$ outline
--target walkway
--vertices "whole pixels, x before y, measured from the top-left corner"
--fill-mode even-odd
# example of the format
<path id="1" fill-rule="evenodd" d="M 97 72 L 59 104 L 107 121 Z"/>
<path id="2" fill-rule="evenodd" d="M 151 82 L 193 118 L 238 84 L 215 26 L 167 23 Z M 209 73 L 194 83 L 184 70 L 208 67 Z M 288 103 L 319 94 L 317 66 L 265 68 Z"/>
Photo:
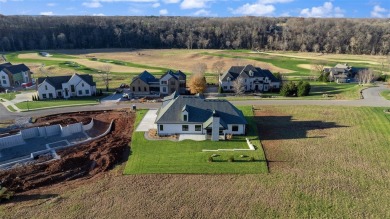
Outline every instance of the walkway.
<path id="1" fill-rule="evenodd" d="M 157 125 L 155 124 L 154 123 L 156 119 L 157 115 L 157 109 L 150 109 L 145 115 L 136 129 L 137 132 L 145 132 L 149 130 L 150 129 L 157 129 Z"/>

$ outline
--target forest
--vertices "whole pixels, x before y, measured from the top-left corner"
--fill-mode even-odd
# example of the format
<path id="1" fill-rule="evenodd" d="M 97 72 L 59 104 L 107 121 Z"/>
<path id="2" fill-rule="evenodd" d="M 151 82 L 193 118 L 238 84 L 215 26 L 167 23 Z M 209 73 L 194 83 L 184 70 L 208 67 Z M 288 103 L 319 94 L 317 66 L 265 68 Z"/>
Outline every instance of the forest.
<path id="1" fill-rule="evenodd" d="M 113 17 L 95 16 L 0 16 L 0 50 L 5 51 L 33 50 L 66 49 L 119 48 L 146 49 L 181 48 L 192 49 L 238 49 L 294 51 L 355 54 L 388 55 L 390 51 L 390 19 L 357 19 L 335 18 L 298 18 L 246 17 L 221 18 L 193 17 L 166 17 L 162 16 L 132 17 L 117 16 Z"/>

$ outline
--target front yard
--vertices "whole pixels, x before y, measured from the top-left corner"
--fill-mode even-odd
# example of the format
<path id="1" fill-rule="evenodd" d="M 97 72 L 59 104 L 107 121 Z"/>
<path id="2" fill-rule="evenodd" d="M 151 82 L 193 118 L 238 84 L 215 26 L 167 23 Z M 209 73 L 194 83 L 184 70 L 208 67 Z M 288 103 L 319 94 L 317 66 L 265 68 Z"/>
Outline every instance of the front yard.
<path id="1" fill-rule="evenodd" d="M 67 99 L 69 100 L 63 99 L 44 100 L 34 101 L 28 101 L 22 102 L 15 104 L 19 109 L 24 110 L 34 110 L 44 108 L 49 108 L 65 106 L 85 105 L 89 105 L 98 104 L 98 99 L 103 98 L 101 97 L 94 96 L 90 97 L 82 97 Z"/>
<path id="2" fill-rule="evenodd" d="M 144 138 L 144 132 L 134 132 L 132 137 L 131 148 L 131 152 L 123 174 L 169 173 L 208 174 L 232 174 L 267 173 L 268 171 L 264 153 L 258 137 L 257 127 L 254 122 L 251 107 L 247 106 L 240 108 L 243 112 L 249 124 L 247 136 L 235 136 L 232 140 L 226 141 L 213 142 L 209 140 L 200 142 L 196 141 L 188 140 L 178 142 L 166 140 L 154 141 L 149 141 Z M 248 149 L 245 138 L 249 138 L 253 144 L 258 148 L 254 151 L 201 152 L 204 149 L 231 149 L 235 148 Z M 135 128 L 147 111 L 145 110 L 138 110 Z M 213 162 L 208 161 L 209 157 L 214 154 L 220 155 L 213 158 Z M 234 162 L 227 161 L 233 156 Z M 249 160 L 253 157 L 254 161 Z"/>

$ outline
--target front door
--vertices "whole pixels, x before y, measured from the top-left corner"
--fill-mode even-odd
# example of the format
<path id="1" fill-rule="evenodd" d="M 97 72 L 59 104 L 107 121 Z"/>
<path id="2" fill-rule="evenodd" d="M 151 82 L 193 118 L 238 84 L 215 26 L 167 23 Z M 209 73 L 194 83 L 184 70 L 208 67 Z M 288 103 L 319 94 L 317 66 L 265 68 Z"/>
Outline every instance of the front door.
<path id="1" fill-rule="evenodd" d="M 255 90 L 254 88 L 255 91 L 259 90 L 258 85 L 255 85 Z"/>

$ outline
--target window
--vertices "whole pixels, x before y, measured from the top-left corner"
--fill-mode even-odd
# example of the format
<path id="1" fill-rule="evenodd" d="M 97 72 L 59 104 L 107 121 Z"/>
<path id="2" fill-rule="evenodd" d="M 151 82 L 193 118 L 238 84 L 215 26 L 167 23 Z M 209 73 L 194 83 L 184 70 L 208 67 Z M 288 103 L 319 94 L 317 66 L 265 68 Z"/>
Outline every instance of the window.
<path id="1" fill-rule="evenodd" d="M 224 86 L 223 89 L 226 90 L 227 90 L 227 86 Z"/>
<path id="2" fill-rule="evenodd" d="M 254 73 L 251 69 L 249 72 L 249 76 L 252 77 L 253 77 Z"/>
<path id="3" fill-rule="evenodd" d="M 79 90 L 78 93 L 80 95 L 82 95 L 82 90 Z"/>
<path id="4" fill-rule="evenodd" d="M 232 85 L 231 87 L 230 85 L 230 90 L 233 89 Z"/>
<path id="5" fill-rule="evenodd" d="M 175 85 L 175 81 L 171 81 L 170 83 L 171 85 Z"/>
<path id="6" fill-rule="evenodd" d="M 160 127 L 160 131 L 163 131 L 164 129 L 163 125 L 158 126 Z"/>
<path id="7" fill-rule="evenodd" d="M 2 79 L 6 79 L 5 76 L 2 76 Z"/>
<path id="8" fill-rule="evenodd" d="M 163 87 L 163 92 L 166 93 L 167 91 L 166 87 Z"/>
<path id="9" fill-rule="evenodd" d="M 62 95 L 61 91 L 58 91 L 57 94 L 58 97 L 61 97 Z"/>
<path id="10" fill-rule="evenodd" d="M 53 98 L 53 94 L 51 93 L 49 93 L 49 98 L 52 99 Z"/>
<path id="11" fill-rule="evenodd" d="M 3 84 L 7 84 L 6 80 L 3 80 Z"/>
<path id="12" fill-rule="evenodd" d="M 147 88 L 145 86 L 144 89 L 145 93 L 147 90 Z"/>
<path id="13" fill-rule="evenodd" d="M 195 125 L 195 131 L 201 131 L 201 125 Z"/>
<path id="14" fill-rule="evenodd" d="M 45 86 L 45 90 L 48 90 L 48 88 L 46 84 Z"/>
<path id="15" fill-rule="evenodd" d="M 188 121 L 188 115 L 183 115 L 183 119 L 184 121 Z"/>
<path id="16" fill-rule="evenodd" d="M 141 87 L 138 87 L 138 91 L 140 92 L 141 91 Z"/>
<path id="17" fill-rule="evenodd" d="M 82 87 L 84 87 L 84 83 L 82 83 Z"/>
<path id="18" fill-rule="evenodd" d="M 162 86 L 163 85 L 166 85 L 167 83 L 167 81 L 161 81 Z"/>
<path id="19" fill-rule="evenodd" d="M 75 86 L 73 85 L 71 85 L 71 92 L 75 92 Z"/>
<path id="20" fill-rule="evenodd" d="M 133 92 L 135 92 L 135 87 L 132 88 Z"/>
<path id="21" fill-rule="evenodd" d="M 188 125 L 182 125 L 182 131 L 188 131 Z"/>
<path id="22" fill-rule="evenodd" d="M 89 94 L 89 90 L 85 90 L 85 94 Z"/>
<path id="23" fill-rule="evenodd" d="M 47 95 L 46 94 L 42 94 L 43 99 L 46 99 L 47 97 Z"/>
<path id="24" fill-rule="evenodd" d="M 232 131 L 238 131 L 238 126 L 237 125 L 233 125 L 232 127 Z"/>

